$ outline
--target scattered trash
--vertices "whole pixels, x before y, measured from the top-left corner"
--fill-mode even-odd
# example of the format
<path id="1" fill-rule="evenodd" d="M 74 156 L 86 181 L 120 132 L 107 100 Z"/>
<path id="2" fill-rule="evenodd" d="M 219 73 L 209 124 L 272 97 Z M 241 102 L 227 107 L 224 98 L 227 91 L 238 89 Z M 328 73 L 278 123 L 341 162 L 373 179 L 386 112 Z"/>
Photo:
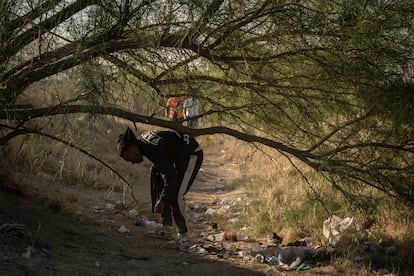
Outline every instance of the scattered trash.
<path id="1" fill-rule="evenodd" d="M 230 258 L 234 256 L 241 258 L 246 261 L 259 263 L 274 267 L 265 271 L 265 275 L 275 275 L 275 269 L 280 270 L 309 270 L 316 262 L 321 261 L 319 251 L 312 247 L 313 242 L 311 237 L 307 237 L 288 243 L 287 246 L 281 246 L 283 238 L 273 231 L 264 244 L 260 242 L 251 248 L 242 248 L 240 243 L 231 243 L 232 242 L 249 240 L 244 234 L 244 229 L 242 228 L 237 231 L 218 231 L 219 227 L 214 221 L 211 225 L 212 232 L 208 233 L 203 233 L 204 240 L 190 247 L 188 253 L 200 256 L 212 255 L 218 258 Z M 334 245 L 340 240 L 342 232 L 350 226 L 353 221 L 353 217 L 342 218 L 332 215 L 323 223 L 323 234 L 329 241 L 325 249 Z M 189 207 L 193 212 L 193 221 L 199 221 L 204 219 L 206 214 L 210 216 L 225 214 L 231 209 L 236 208 L 241 205 L 235 203 L 243 201 L 242 197 L 232 201 L 217 200 L 217 206 L 212 206 L 215 208 L 206 208 L 205 206 L 198 204 Z M 135 219 L 135 225 L 144 227 L 157 228 L 163 225 L 139 214 L 138 210 L 132 209 L 128 211 L 128 217 Z M 371 252 L 375 250 L 375 246 L 368 243 L 362 245 L 363 252 Z M 104 207 L 98 210 L 113 210 L 117 207 L 110 203 L 106 203 Z M 390 246 L 384 250 L 388 254 L 393 254 L 396 250 L 395 246 Z M 123 224 L 117 229 L 121 233 L 131 232 Z M 362 257 L 354 257 L 355 266 L 362 263 Z M 229 224 L 237 222 L 237 215 L 232 218 L 228 219 Z M 95 267 L 100 267 L 99 262 L 95 262 Z M 189 265 L 189 262 L 183 262 L 182 265 Z M 232 214 L 237 213 L 232 210 Z"/>
<path id="2" fill-rule="evenodd" d="M 115 209 L 115 205 L 111 203 L 106 203 L 105 205 L 105 209 L 109 211 L 111 211 Z"/>
<path id="3" fill-rule="evenodd" d="M 311 259 L 316 258 L 317 252 L 314 248 L 306 246 L 302 247 L 288 246 L 290 247 L 283 247 L 279 248 L 279 247 L 275 249 L 275 256 L 277 256 L 279 262 L 279 266 L 284 269 L 288 270 L 292 270 L 298 268 L 302 263 L 306 259 Z"/>
<path id="4" fill-rule="evenodd" d="M 225 240 L 226 241 L 238 241 L 247 240 L 247 238 L 242 232 L 238 231 L 227 231 L 223 232 L 217 233 L 212 233 L 207 235 L 206 239 L 213 242 L 217 242 Z"/>
<path id="5" fill-rule="evenodd" d="M 301 263 L 296 269 L 296 271 L 307 270 L 311 269 L 312 268 L 308 265 L 304 263 Z"/>
<path id="6" fill-rule="evenodd" d="M 258 263 L 263 263 L 265 259 L 265 257 L 261 254 L 257 254 L 254 258 L 254 260 Z"/>
<path id="7" fill-rule="evenodd" d="M 107 211 L 111 211 L 115 210 L 115 205 L 111 203 L 106 203 L 105 205 L 101 206 L 95 206 L 94 208 L 95 212 L 99 212 L 98 213 Z"/>
<path id="8" fill-rule="evenodd" d="M 300 239 L 293 242 L 288 243 L 287 246 L 312 246 L 312 239 L 309 237 L 305 237 L 307 238 Z"/>
<path id="9" fill-rule="evenodd" d="M 306 270 L 311 269 L 313 264 L 326 259 L 326 254 L 321 255 L 322 251 L 316 249 L 312 247 L 312 238 L 308 237 L 298 240 L 293 243 L 300 243 L 302 246 L 287 246 L 279 247 L 283 239 L 276 233 L 273 233 L 268 239 L 268 243 L 264 244 L 260 242 L 256 245 L 250 248 L 240 248 L 240 243 L 225 243 L 225 241 L 237 241 L 248 239 L 243 235 L 243 231 L 227 231 L 204 234 L 204 241 L 199 244 L 192 246 L 188 252 L 202 256 L 209 255 L 214 255 L 218 258 L 228 258 L 232 256 L 236 256 L 242 258 L 246 261 L 273 266 L 278 270 Z M 268 275 L 276 275 L 272 269 L 268 269 Z M 217 229 L 217 223 L 211 223 L 212 228 Z"/>
<path id="10" fill-rule="evenodd" d="M 257 253 L 262 253 L 269 248 L 267 247 L 269 246 L 259 245 L 258 246 L 252 247 L 250 251 L 252 255 L 256 254 Z"/>
<path id="11" fill-rule="evenodd" d="M 284 239 L 277 234 L 278 233 L 273 232 L 271 237 L 268 239 L 268 243 L 270 244 L 277 245 L 281 244 L 283 240 Z"/>
<path id="12" fill-rule="evenodd" d="M 192 206 L 190 206 L 190 209 L 197 212 L 205 212 L 207 208 L 205 206 L 198 204 Z"/>
<path id="13" fill-rule="evenodd" d="M 323 228 L 323 234 L 328 240 L 332 245 L 334 245 L 339 241 L 341 237 L 341 233 L 351 225 L 353 221 L 353 217 L 348 217 L 343 219 L 337 216 L 333 215 L 324 221 Z"/>
<path id="14" fill-rule="evenodd" d="M 239 197 L 238 198 L 230 204 L 233 206 L 234 206 L 241 201 L 243 200 L 241 199 L 243 198 Z"/>
<path id="15" fill-rule="evenodd" d="M 210 216 L 215 214 L 216 212 L 214 209 L 210 208 L 208 208 L 205 213 L 206 215 L 210 215 Z"/>
<path id="16" fill-rule="evenodd" d="M 123 225 L 122 224 L 118 230 L 118 232 L 122 233 L 126 233 L 131 231 L 128 229 Z"/>
<path id="17" fill-rule="evenodd" d="M 155 221 L 143 219 L 144 218 L 140 218 L 136 220 L 135 223 L 136 226 L 142 226 L 150 228 L 157 228 L 162 227 L 162 224 Z"/>
<path id="18" fill-rule="evenodd" d="M 100 268 L 100 263 L 97 261 L 95 261 L 94 265 L 98 268 Z"/>
<path id="19" fill-rule="evenodd" d="M 139 214 L 137 210 L 136 209 L 132 209 L 128 211 L 128 217 L 132 218 L 136 218 Z"/>
<path id="20" fill-rule="evenodd" d="M 189 253 L 197 254 L 198 255 L 205 256 L 208 252 L 207 250 L 202 247 L 197 245 L 194 245 L 189 248 Z"/>
<path id="21" fill-rule="evenodd" d="M 265 258 L 265 261 L 271 265 L 278 265 L 279 263 L 278 258 L 275 256 L 269 256 Z"/>
<path id="22" fill-rule="evenodd" d="M 237 222 L 238 220 L 238 218 L 231 218 L 233 219 L 229 219 L 228 222 L 233 224 Z"/>
<path id="23" fill-rule="evenodd" d="M 239 251 L 237 254 L 239 257 L 244 258 L 247 256 L 247 252 L 245 251 Z"/>
<path id="24" fill-rule="evenodd" d="M 28 259 L 30 259 L 32 255 L 32 248 L 33 250 L 32 246 L 29 246 L 25 248 L 23 254 L 22 252 L 22 257 Z"/>
<path id="25" fill-rule="evenodd" d="M 218 209 L 208 208 L 205 212 L 206 215 L 210 215 L 211 216 L 215 215 L 219 215 L 227 213 L 230 208 L 230 205 L 224 205 Z"/>
<path id="26" fill-rule="evenodd" d="M 225 250 L 222 246 L 218 247 L 220 246 L 214 246 L 210 244 L 203 244 L 199 247 L 201 247 L 207 251 L 208 253 L 216 255 L 216 254 Z"/>
<path id="27" fill-rule="evenodd" d="M 188 218 L 189 221 L 196 222 L 196 223 L 204 221 L 204 220 L 203 216 L 197 213 L 196 214 L 192 214 L 191 217 Z"/>

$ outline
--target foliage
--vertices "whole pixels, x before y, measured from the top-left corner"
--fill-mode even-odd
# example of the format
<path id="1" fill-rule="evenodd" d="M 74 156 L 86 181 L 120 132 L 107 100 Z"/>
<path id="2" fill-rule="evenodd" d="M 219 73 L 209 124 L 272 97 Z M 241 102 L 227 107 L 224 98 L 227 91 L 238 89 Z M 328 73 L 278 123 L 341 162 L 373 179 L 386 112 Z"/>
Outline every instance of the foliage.
<path id="1" fill-rule="evenodd" d="M 229 133 L 243 140 L 258 142 L 273 147 L 311 167 L 353 202 L 364 209 L 366 188 L 372 188 L 414 207 L 413 125 L 412 76 L 414 4 L 410 1 L 280 1 L 250 0 L 228 1 L 116 1 L 96 0 L 48 1 L 1 1 L 0 60 L 0 103 L 2 107 L 1 119 L 12 119 L 6 124 L 16 129 L 0 138 L 1 145 L 20 134 L 33 117 L 70 112 L 103 112 L 134 121 L 137 117 L 122 110 L 131 110 L 150 124 L 180 128 L 152 118 L 159 116 L 166 96 L 195 94 L 203 104 L 202 116 L 205 128 L 212 127 L 210 131 L 188 130 L 196 136 L 218 132 Z M 78 85 L 71 99 L 51 103 L 49 112 L 32 109 L 21 110 L 21 99 L 33 85 L 41 81 L 75 77 Z M 236 130 L 220 128 L 224 124 Z"/>

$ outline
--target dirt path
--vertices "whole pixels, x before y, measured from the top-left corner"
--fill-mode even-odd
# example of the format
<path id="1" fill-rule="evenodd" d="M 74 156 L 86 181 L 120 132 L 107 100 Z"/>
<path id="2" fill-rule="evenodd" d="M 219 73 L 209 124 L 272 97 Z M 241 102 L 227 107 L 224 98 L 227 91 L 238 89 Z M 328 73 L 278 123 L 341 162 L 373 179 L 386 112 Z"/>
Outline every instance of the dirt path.
<path id="1" fill-rule="evenodd" d="M 254 269 L 239 262 L 235 264 L 227 258 L 220 259 L 213 255 L 201 256 L 160 248 L 164 241 L 144 237 L 145 227 L 134 226 L 134 219 L 128 216 L 129 208 L 117 207 L 115 198 L 121 198 L 120 192 L 113 192 L 108 199 L 108 193 L 81 187 L 61 186 L 47 182 L 24 188 L 17 185 L 9 180 L 3 179 L 0 195 L 0 226 L 2 226 L 0 234 L 0 275 L 176 275 L 261 275 L 262 269 Z M 219 167 L 213 168 L 206 162 L 197 182 L 188 196 L 188 205 L 202 204 L 207 207 L 211 202 L 211 195 L 221 188 L 220 183 Z M 191 222 L 191 227 L 197 234 L 208 229 L 208 221 Z M 156 215 L 149 213 L 148 208 L 142 208 L 141 213 L 153 219 L 159 219 Z M 142 193 L 140 198 L 145 202 L 149 202 L 148 194 Z M 118 230 L 122 225 L 128 229 L 128 233 L 120 233 Z M 58 196 L 65 198 L 55 202 L 51 199 Z M 38 194 L 34 202 L 28 194 Z M 199 238 L 194 234 L 194 241 Z M 22 257 L 24 252 L 28 258 Z M 38 178 L 32 177 L 34 182 Z"/>
<path id="2" fill-rule="evenodd" d="M 238 255 L 225 254 L 222 258 L 212 254 L 204 256 L 159 248 L 165 241 L 144 237 L 146 228 L 134 225 L 134 219 L 128 216 L 131 207 L 124 208 L 117 205 L 117 200 L 123 197 L 121 192 L 113 192 L 109 194 L 105 191 L 76 186 L 63 186 L 31 176 L 27 176 L 34 184 L 24 188 L 6 179 L 1 179 L 0 204 L 0 275 L 7 275 L 175 275 L 263 275 L 270 266 L 253 262 Z M 205 208 L 220 209 L 222 203 L 246 196 L 242 191 L 226 191 L 226 181 L 239 174 L 237 165 L 224 166 L 206 160 L 196 182 L 187 196 L 187 206 L 201 206 Z M 203 241 L 202 234 L 208 232 L 215 217 L 206 216 L 204 211 L 189 210 L 190 224 L 192 231 L 192 242 L 197 244 Z M 140 192 L 140 199 L 144 207 L 139 211 L 150 218 L 157 220 L 159 216 L 149 213 L 149 188 L 136 187 Z M 324 275 L 343 274 L 338 270 L 328 267 L 313 269 L 300 275 Z M 237 243 L 228 242 L 225 246 L 233 248 L 249 248 L 254 244 L 246 242 Z M 123 234 L 118 231 L 122 225 L 129 231 Z M 35 202 L 28 194 L 37 194 Z M 277 276 L 287 272 L 276 272 Z M 294 271 L 288 275 L 297 275 Z M 21 254 L 26 252 L 26 258 Z M 53 202 L 53 198 L 60 199 Z"/>

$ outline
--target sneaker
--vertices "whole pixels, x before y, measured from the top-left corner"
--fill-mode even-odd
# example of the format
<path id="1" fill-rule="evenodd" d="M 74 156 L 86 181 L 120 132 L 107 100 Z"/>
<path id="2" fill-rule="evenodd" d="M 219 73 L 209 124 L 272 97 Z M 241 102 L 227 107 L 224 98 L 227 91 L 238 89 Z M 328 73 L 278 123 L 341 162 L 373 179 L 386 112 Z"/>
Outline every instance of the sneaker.
<path id="1" fill-rule="evenodd" d="M 177 249 L 181 251 L 186 252 L 189 250 L 190 246 L 190 241 L 187 233 L 183 234 L 179 234 L 179 236 L 175 239 L 168 241 L 162 248 Z"/>
<path id="2" fill-rule="evenodd" d="M 171 226 L 162 226 L 162 227 L 152 230 L 145 232 L 145 236 L 150 237 L 157 238 L 161 239 L 168 240 L 172 239 L 173 237 Z"/>

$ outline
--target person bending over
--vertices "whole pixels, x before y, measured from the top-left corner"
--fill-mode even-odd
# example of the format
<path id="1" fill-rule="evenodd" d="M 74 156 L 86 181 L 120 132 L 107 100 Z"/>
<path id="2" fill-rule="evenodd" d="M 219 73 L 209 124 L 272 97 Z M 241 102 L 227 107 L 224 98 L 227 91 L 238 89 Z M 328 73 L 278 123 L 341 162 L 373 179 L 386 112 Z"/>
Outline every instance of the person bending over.
<path id="1" fill-rule="evenodd" d="M 189 246 L 188 228 L 187 223 L 184 202 L 184 196 L 188 191 L 193 183 L 201 166 L 203 159 L 203 152 L 197 141 L 189 135 L 170 130 L 151 131 L 145 132 L 137 137 L 129 127 L 119 138 L 119 154 L 125 160 L 134 163 L 139 163 L 143 161 L 143 155 L 154 164 L 151 169 L 151 189 L 153 208 L 153 212 L 161 213 L 163 228 L 146 232 L 146 236 L 164 238 L 172 236 L 171 228 L 173 223 L 173 218 L 178 230 L 178 237 L 166 243 L 181 250 L 187 250 Z"/>

